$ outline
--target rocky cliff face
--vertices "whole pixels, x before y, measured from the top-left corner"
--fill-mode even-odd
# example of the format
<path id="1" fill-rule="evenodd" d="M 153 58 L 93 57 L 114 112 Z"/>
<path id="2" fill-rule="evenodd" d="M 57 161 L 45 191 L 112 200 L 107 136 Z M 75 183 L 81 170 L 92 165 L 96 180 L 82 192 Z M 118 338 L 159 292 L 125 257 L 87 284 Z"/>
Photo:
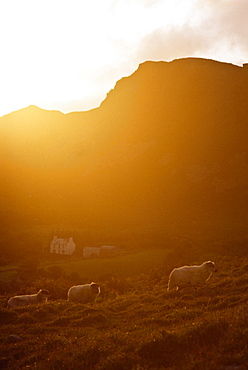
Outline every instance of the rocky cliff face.
<path id="1" fill-rule="evenodd" d="M 222 235 L 233 227 L 233 233 L 243 231 L 247 220 L 248 186 L 248 127 L 248 69 L 204 59 L 187 58 L 170 62 L 147 62 L 142 64 L 134 74 L 119 81 L 103 102 L 99 108 L 86 112 L 64 114 L 52 111 L 45 111 L 32 106 L 0 118 L 0 127 L 2 142 L 0 150 L 2 166 L 1 186 L 3 217 L 8 225 L 12 220 L 19 222 L 25 219 L 29 222 L 64 222 L 99 228 L 107 227 L 114 233 L 131 233 L 138 230 L 142 233 L 154 232 L 160 235 L 172 232 L 185 234 L 190 229 L 205 235 L 211 230 Z"/>

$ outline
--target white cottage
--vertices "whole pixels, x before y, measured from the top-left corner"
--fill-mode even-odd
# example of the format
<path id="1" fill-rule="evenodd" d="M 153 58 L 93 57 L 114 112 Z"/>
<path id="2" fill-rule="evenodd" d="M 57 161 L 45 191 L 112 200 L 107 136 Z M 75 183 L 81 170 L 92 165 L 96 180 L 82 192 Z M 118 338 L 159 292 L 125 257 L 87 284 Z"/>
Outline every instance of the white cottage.
<path id="1" fill-rule="evenodd" d="M 64 254 L 71 255 L 75 250 L 76 246 L 74 240 L 73 242 L 73 237 L 65 238 L 59 238 L 56 236 L 55 235 L 51 243 L 50 244 L 50 253 Z"/>

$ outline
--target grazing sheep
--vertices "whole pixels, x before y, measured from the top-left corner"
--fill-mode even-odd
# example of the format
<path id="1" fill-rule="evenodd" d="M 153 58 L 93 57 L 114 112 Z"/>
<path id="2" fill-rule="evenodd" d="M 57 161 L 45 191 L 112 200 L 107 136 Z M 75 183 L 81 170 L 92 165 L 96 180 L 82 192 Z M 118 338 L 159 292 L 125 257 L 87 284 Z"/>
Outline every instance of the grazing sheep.
<path id="1" fill-rule="evenodd" d="M 184 288 L 190 286 L 194 286 L 205 283 L 211 276 L 213 272 L 217 272 L 214 262 L 208 261 L 203 263 L 199 266 L 195 265 L 196 266 L 185 266 L 178 268 L 176 268 L 170 273 L 168 285 L 168 291 L 172 290 L 175 286 L 178 289 Z"/>
<path id="2" fill-rule="evenodd" d="M 46 302 L 48 297 L 49 293 L 47 290 L 43 289 L 41 290 L 39 290 L 37 294 L 15 296 L 9 299 L 7 305 L 8 308 L 18 307 L 31 305 L 32 304 L 36 304 L 44 302 Z"/>
<path id="3" fill-rule="evenodd" d="M 91 284 L 79 285 L 71 287 L 68 292 L 68 301 L 76 303 L 81 303 L 94 302 L 97 297 L 100 293 L 100 286 L 93 282 Z"/>

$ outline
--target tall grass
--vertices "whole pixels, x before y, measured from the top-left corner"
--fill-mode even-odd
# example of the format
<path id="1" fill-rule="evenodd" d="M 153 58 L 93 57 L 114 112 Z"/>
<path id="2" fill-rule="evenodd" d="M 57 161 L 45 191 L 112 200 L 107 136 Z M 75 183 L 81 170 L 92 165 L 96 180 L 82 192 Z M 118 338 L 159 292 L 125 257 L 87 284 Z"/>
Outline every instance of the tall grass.
<path id="1" fill-rule="evenodd" d="M 208 369 L 213 370 L 246 369 L 248 365 L 248 330 L 247 301 L 248 277 L 248 257 L 237 258 L 214 256 L 219 273 L 208 281 L 206 285 L 196 290 L 189 288 L 176 292 L 167 293 L 166 289 L 168 273 L 163 265 L 145 274 L 131 275 L 117 278 L 107 277 L 101 281 L 103 295 L 93 304 L 74 304 L 58 297 L 50 300 L 47 304 L 19 308 L 8 310 L 2 306 L 0 310 L 0 343 L 1 347 L 0 367 L 4 369 L 12 369 L 33 368 L 43 370 L 48 369 L 96 369 L 100 370 L 149 369 Z M 18 335 L 22 340 L 16 342 L 11 339 L 10 334 Z M 52 282 L 57 285 L 61 280 Z M 2 297 L 3 304 L 7 297 Z"/>

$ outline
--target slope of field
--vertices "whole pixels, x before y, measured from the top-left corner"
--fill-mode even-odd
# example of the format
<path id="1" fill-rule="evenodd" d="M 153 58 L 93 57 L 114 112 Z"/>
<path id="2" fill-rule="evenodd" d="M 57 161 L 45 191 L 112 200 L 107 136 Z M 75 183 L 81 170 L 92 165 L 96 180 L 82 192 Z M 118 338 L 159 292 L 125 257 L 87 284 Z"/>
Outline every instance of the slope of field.
<path id="1" fill-rule="evenodd" d="M 0 281 L 5 282 L 11 281 L 16 275 L 16 274 L 18 270 L 18 266 L 10 265 L 6 266 L 1 266 L 0 269 Z"/>
<path id="2" fill-rule="evenodd" d="M 154 268 L 163 265 L 169 252 L 167 249 L 149 249 L 151 250 L 140 251 L 135 253 L 131 253 L 111 258 L 100 258 L 66 261 L 51 264 L 53 266 L 57 266 L 64 270 L 66 274 L 77 273 L 81 279 L 94 280 L 92 281 L 98 280 L 106 276 L 114 276 L 120 278 L 147 273 Z M 45 268 L 48 267 L 46 263 Z"/>
<path id="3" fill-rule="evenodd" d="M 112 280 L 106 281 L 102 284 L 103 294 L 94 304 L 73 304 L 61 299 L 51 300 L 46 304 L 9 310 L 0 308 L 0 342 L 1 346 L 0 365 L 1 369 L 12 369 L 33 368 L 42 370 L 57 369 L 102 369 L 106 370 L 143 369 L 198 369 L 225 370 L 229 369 L 244 370 L 248 365 L 248 339 L 247 300 L 248 278 L 248 257 L 214 256 L 219 272 L 208 281 L 205 286 L 196 290 L 190 288 L 177 292 L 166 292 L 169 269 L 161 268 L 146 275 L 119 279 L 118 283 Z M 12 334 L 20 336 L 21 340 L 15 342 Z M 3 303 L 7 297 L 2 297 Z"/>

